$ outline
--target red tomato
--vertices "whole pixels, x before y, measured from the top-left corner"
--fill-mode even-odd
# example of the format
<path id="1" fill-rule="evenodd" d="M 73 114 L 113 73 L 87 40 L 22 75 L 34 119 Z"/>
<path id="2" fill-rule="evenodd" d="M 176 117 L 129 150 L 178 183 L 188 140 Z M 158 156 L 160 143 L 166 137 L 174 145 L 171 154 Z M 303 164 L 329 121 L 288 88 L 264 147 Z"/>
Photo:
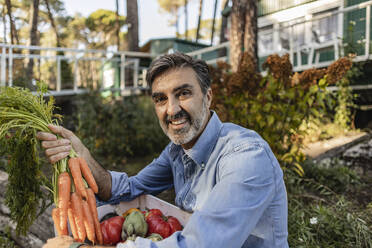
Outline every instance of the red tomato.
<path id="1" fill-rule="evenodd" d="M 177 231 L 181 231 L 182 230 L 182 226 L 178 220 L 178 219 L 172 216 L 168 216 L 167 218 L 167 222 L 169 223 L 171 230 L 171 234 L 172 234 Z"/>
<path id="2" fill-rule="evenodd" d="M 121 241 L 121 235 L 122 227 L 124 220 L 125 219 L 121 216 L 115 216 L 100 223 L 103 239 L 104 245 L 115 245 L 119 242 Z"/>
<path id="3" fill-rule="evenodd" d="M 171 216 L 167 217 L 165 217 L 159 209 L 150 209 L 146 214 L 146 221 L 148 224 L 148 234 L 157 233 L 161 235 L 164 239 L 170 236 L 174 232 L 182 230 L 182 227 L 180 223 L 176 218 Z"/>
<path id="4" fill-rule="evenodd" d="M 145 216 L 147 218 L 148 216 L 155 215 L 162 217 L 163 216 L 162 212 L 158 209 L 152 209 L 148 210 Z"/>
<path id="5" fill-rule="evenodd" d="M 171 234 L 171 229 L 169 224 L 160 216 L 153 214 L 146 218 L 146 220 L 148 224 L 148 234 L 157 233 L 161 235 L 164 239 L 170 236 Z"/>

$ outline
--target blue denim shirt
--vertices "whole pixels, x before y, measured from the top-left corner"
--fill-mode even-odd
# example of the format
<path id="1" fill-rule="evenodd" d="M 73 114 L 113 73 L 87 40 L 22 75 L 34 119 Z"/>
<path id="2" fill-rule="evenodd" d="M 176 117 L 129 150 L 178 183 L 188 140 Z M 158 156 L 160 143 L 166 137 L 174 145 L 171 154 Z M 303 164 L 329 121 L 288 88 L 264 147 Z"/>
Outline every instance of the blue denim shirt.
<path id="1" fill-rule="evenodd" d="M 176 232 L 167 239 L 154 243 L 148 239 L 137 238 L 135 242 L 137 248 L 151 248 L 155 247 L 164 248 L 190 247 L 207 248 L 241 248 L 283 248 L 288 247 L 287 238 L 287 200 L 283 174 L 278 162 L 266 142 L 255 132 L 234 124 L 221 122 L 214 111 L 204 131 L 194 146 L 188 150 L 184 150 L 181 146 L 170 143 L 163 151 L 161 155 L 136 175 L 128 178 L 127 174 L 111 171 L 112 181 L 112 198 L 108 201 L 115 204 L 124 201 L 131 200 L 142 194 L 156 194 L 174 186 L 176 194 L 176 205 L 187 211 L 193 212 L 187 224 L 182 231 Z"/>

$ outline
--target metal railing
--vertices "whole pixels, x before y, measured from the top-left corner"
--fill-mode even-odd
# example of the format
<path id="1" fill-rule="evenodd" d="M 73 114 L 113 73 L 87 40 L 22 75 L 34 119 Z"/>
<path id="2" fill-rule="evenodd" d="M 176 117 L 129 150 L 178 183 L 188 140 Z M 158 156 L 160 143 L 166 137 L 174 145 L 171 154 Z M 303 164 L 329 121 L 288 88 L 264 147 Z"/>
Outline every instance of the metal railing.
<path id="1" fill-rule="evenodd" d="M 364 39 L 359 43 L 364 43 L 364 54 L 357 55 L 354 59 L 355 62 L 368 60 L 372 60 L 371 37 L 371 11 L 372 1 L 368 1 L 363 3 L 344 8 L 340 6 L 339 10 L 324 14 L 320 16 L 313 16 L 310 19 L 306 20 L 302 17 L 285 22 L 273 24 L 273 28 L 269 32 L 265 31 L 266 36 L 271 34 L 273 38 L 272 41 L 274 43 L 272 48 L 266 50 L 259 46 L 259 56 L 261 60 L 265 59 L 268 56 L 276 53 L 280 55 L 288 53 L 293 67 L 294 71 L 301 71 L 315 67 L 316 68 L 325 67 L 329 65 L 340 56 L 344 55 L 344 46 L 343 38 L 337 34 L 341 34 L 345 37 L 346 34 L 343 34 L 343 28 L 345 24 L 345 14 L 356 10 L 360 10 L 364 9 L 365 13 L 364 23 L 365 27 L 364 34 Z M 336 30 L 333 30 L 333 34 L 331 38 L 322 42 L 318 41 L 314 41 L 312 37 L 302 44 L 297 44 L 294 39 L 295 39 L 294 29 L 300 25 L 304 25 L 304 27 L 311 27 L 315 22 L 335 15 L 338 19 L 338 24 Z M 220 51 L 222 49 L 229 50 L 229 43 L 227 42 L 216 46 L 198 50 L 189 54 L 198 58 L 202 58 L 207 53 Z M 287 48 L 281 46 L 276 43 L 280 43 L 280 34 L 284 31 L 289 31 L 288 38 L 288 44 Z M 328 60 L 320 60 L 321 54 L 326 50 L 330 51 L 334 56 Z M 218 57 L 211 60 L 207 60 L 208 63 L 214 63 L 218 60 L 227 61 L 228 57 L 224 56 L 222 57 Z"/>
<path id="2" fill-rule="evenodd" d="M 79 94 L 86 92 L 90 88 L 106 91 L 118 92 L 122 95 L 126 95 L 140 92 L 147 87 L 144 77 L 146 72 L 147 66 L 141 66 L 140 62 L 147 58 L 150 62 L 154 56 L 148 53 L 119 51 L 112 51 L 92 49 L 84 49 L 62 48 L 0 44 L 0 86 L 12 86 L 18 83 L 13 81 L 25 81 L 21 74 L 26 74 L 26 64 L 28 60 L 33 59 L 35 63 L 33 72 L 34 76 L 31 80 L 34 82 L 38 80 L 46 82 L 50 89 L 50 94 L 57 96 Z M 64 75 L 69 73 L 70 81 L 63 81 Z M 111 71 L 111 77 L 106 75 L 108 71 Z"/>

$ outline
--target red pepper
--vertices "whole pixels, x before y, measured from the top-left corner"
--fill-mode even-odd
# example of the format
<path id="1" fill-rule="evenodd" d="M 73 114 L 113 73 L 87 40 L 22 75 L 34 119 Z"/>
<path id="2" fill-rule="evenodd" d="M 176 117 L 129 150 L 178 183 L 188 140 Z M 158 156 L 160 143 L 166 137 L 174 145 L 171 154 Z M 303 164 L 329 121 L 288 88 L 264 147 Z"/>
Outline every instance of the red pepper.
<path id="1" fill-rule="evenodd" d="M 122 227 L 124 220 L 125 219 L 121 216 L 115 216 L 100 223 L 103 239 L 104 245 L 115 245 L 119 242 L 121 241 L 121 235 Z"/>
<path id="2" fill-rule="evenodd" d="M 148 235 L 152 234 L 153 233 L 157 233 L 161 235 L 164 239 L 168 237 L 173 233 L 176 231 L 178 231 L 182 230 L 182 227 L 178 220 L 174 217 L 170 216 L 169 217 L 165 217 L 159 209 L 152 209 L 147 212 L 146 217 L 146 221 L 148 224 Z"/>

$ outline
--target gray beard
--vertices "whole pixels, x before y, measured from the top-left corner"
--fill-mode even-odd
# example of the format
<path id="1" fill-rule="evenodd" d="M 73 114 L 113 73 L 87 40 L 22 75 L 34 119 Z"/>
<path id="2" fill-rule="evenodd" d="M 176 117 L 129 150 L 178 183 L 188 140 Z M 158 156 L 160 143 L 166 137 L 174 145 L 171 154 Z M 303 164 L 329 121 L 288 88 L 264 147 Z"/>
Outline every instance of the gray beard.
<path id="1" fill-rule="evenodd" d="M 206 95 L 203 99 L 202 109 L 197 114 L 194 119 L 191 120 L 191 124 L 179 130 L 177 130 L 173 133 L 169 132 L 167 127 L 164 123 L 159 120 L 160 125 L 163 131 L 174 144 L 179 145 L 187 144 L 189 142 L 199 134 L 201 130 L 203 124 L 206 120 L 208 117 L 208 113 L 209 111 L 207 106 Z"/>

